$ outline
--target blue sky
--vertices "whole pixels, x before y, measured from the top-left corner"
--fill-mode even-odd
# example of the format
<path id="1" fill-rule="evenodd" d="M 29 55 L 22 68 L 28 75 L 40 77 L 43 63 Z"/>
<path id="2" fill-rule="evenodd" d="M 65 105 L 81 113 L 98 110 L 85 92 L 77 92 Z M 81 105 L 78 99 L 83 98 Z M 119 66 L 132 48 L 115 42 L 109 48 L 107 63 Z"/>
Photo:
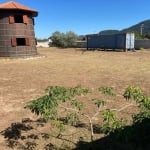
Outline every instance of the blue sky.
<path id="1" fill-rule="evenodd" d="M 144 20 L 150 19 L 150 0 L 15 0 L 15 1 L 37 10 L 39 13 L 38 17 L 35 18 L 35 33 L 37 38 L 46 38 L 50 36 L 54 32 L 57 30 L 63 32 L 72 31 L 80 35 L 85 34 L 96 33 L 102 30 L 111 29 L 118 29 L 118 30 L 126 28 L 140 22 Z M 0 0 L 1 3 L 9 0 Z"/>

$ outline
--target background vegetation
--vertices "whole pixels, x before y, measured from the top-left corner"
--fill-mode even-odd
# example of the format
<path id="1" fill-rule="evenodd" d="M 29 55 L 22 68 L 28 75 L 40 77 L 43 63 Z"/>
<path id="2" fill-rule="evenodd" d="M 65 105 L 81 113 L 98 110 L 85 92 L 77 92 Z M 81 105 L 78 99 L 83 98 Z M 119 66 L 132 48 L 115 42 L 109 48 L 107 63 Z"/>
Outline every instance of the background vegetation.
<path id="1" fill-rule="evenodd" d="M 52 46 L 60 47 L 65 48 L 70 47 L 68 48 L 73 47 L 75 46 L 75 44 L 76 40 L 77 42 L 78 37 L 74 32 L 70 31 L 65 33 L 57 31 L 51 34 L 53 35 L 49 38 L 52 40 Z"/>
<path id="2" fill-rule="evenodd" d="M 101 31 L 100 30 L 99 34 L 104 35 L 117 34 L 122 33 L 131 32 L 135 33 L 135 38 L 138 39 L 150 39 L 150 20 L 147 20 L 143 21 L 139 23 L 125 29 L 119 30 L 110 29 Z M 70 47 L 74 47 L 75 42 L 78 40 L 86 40 L 86 35 L 78 35 L 72 31 L 71 31 L 64 33 L 59 31 L 55 31 L 54 34 L 53 32 L 50 38 L 52 40 L 52 44 L 53 46 L 65 48 Z M 38 43 L 39 42 L 44 42 L 49 40 L 45 38 L 46 39 L 41 39 L 37 38 Z"/>
<path id="3" fill-rule="evenodd" d="M 150 20 L 147 20 L 143 21 L 139 23 L 125 29 L 119 30 L 112 30 L 114 29 L 101 31 L 98 33 L 106 35 L 111 34 L 115 34 L 122 33 L 131 32 L 135 33 L 136 40 L 137 39 L 144 39 L 142 38 L 150 39 Z M 142 31 L 142 36 L 141 33 L 141 29 Z"/>

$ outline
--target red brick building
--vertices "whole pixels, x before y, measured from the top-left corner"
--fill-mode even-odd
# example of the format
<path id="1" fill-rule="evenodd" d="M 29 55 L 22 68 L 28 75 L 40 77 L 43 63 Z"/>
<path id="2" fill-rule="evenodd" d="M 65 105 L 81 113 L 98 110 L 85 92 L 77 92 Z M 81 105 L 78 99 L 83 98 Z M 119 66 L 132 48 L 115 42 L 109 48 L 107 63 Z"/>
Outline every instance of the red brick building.
<path id="1" fill-rule="evenodd" d="M 23 57 L 37 55 L 36 42 L 35 38 L 34 25 L 34 17 L 38 16 L 38 12 L 37 11 L 23 5 L 15 2 L 14 1 L 10 1 L 5 3 L 0 4 L 0 57 Z"/>

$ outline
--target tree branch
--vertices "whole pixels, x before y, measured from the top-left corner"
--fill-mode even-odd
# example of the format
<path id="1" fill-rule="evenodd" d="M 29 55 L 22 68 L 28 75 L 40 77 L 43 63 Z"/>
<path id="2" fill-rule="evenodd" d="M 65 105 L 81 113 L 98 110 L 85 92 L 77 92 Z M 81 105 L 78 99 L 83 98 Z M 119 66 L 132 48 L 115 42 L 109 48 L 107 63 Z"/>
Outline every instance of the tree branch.
<path id="1" fill-rule="evenodd" d="M 119 109 L 110 109 L 110 110 L 119 112 L 131 106 L 138 106 L 134 104 L 129 104 L 127 105 L 126 105 L 123 107 Z"/>
<path id="2" fill-rule="evenodd" d="M 90 116 L 83 113 L 78 110 L 72 108 L 68 108 L 61 106 L 61 108 L 64 108 L 62 109 L 73 111 L 85 117 L 89 120 L 90 125 L 91 137 L 91 141 L 93 141 L 94 134 L 93 129 L 92 117 L 90 117 Z"/>

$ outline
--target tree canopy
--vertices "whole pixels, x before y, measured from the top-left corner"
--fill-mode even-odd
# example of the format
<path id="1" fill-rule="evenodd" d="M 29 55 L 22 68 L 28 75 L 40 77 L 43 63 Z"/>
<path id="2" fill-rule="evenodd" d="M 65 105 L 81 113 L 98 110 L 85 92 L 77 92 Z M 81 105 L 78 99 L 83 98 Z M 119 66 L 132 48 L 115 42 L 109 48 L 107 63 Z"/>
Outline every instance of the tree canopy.
<path id="1" fill-rule="evenodd" d="M 69 31 L 65 33 L 57 31 L 55 31 L 50 38 L 52 40 L 52 44 L 53 46 L 65 48 L 70 47 L 74 47 L 75 43 L 75 42 L 78 38 L 78 37 L 74 32 L 70 31 Z"/>

